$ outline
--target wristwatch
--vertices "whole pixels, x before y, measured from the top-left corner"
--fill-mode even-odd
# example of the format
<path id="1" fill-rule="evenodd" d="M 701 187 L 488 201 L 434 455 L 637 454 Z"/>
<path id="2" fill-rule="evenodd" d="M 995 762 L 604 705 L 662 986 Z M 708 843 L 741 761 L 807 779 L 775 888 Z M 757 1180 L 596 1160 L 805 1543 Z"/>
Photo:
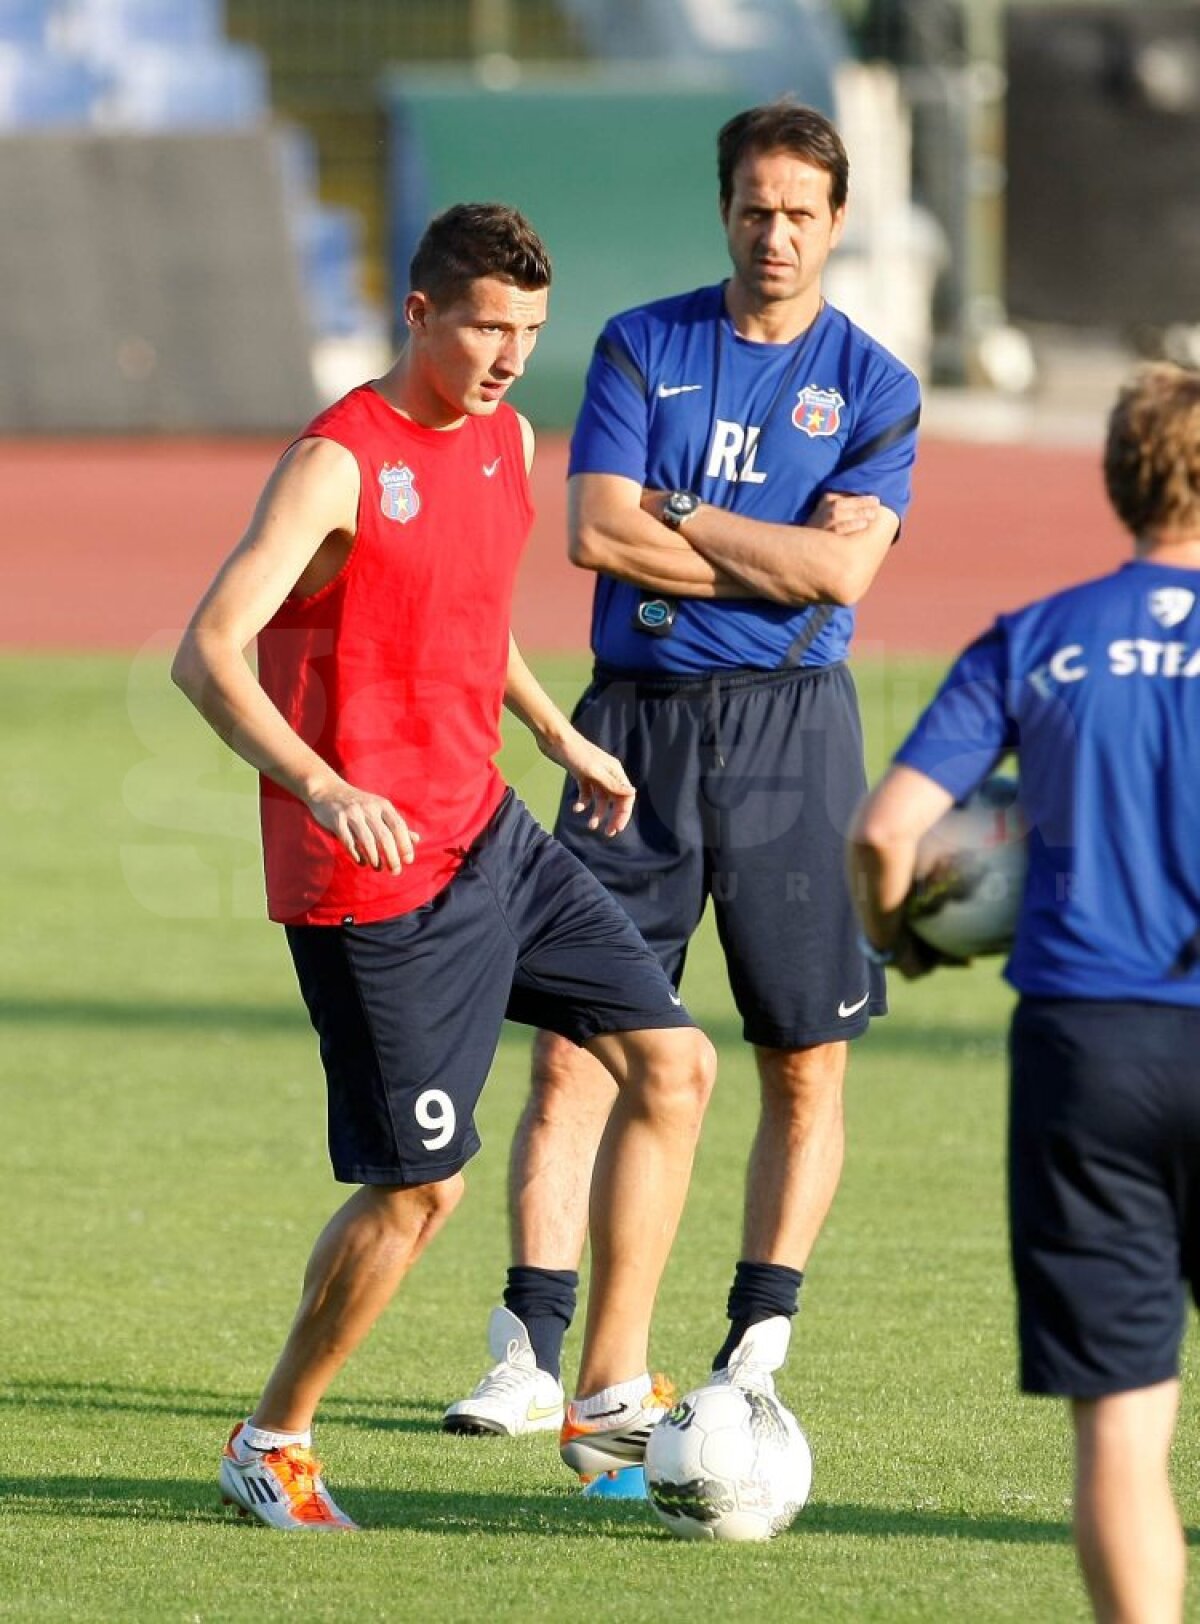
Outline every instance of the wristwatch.
<path id="1" fill-rule="evenodd" d="M 693 492 L 681 490 L 674 490 L 666 497 L 661 514 L 661 522 L 674 531 L 678 531 L 683 525 L 699 508 L 702 504 L 701 498 Z"/>

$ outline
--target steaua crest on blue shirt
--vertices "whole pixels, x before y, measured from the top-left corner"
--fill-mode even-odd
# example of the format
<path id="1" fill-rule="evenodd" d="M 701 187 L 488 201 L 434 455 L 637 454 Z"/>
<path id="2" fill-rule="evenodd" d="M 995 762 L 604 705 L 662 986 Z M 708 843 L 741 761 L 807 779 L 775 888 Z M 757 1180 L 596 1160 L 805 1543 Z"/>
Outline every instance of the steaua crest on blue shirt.
<path id="1" fill-rule="evenodd" d="M 845 404 L 844 399 L 836 389 L 822 389 L 816 386 L 809 386 L 800 392 L 792 414 L 792 424 L 811 437 L 827 437 L 836 433 L 841 423 L 841 411 Z"/>
<path id="2" fill-rule="evenodd" d="M 417 515 L 421 505 L 420 497 L 415 488 L 415 477 L 412 470 L 405 465 L 390 465 L 385 462 L 378 476 L 382 487 L 381 510 L 386 518 L 405 524 Z"/>

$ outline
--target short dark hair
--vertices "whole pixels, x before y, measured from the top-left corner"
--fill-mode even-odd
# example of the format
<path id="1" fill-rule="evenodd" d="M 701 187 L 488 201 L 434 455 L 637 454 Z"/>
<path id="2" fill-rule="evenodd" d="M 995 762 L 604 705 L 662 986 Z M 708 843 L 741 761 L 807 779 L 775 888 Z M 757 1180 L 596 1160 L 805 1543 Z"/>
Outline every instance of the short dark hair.
<path id="1" fill-rule="evenodd" d="M 844 206 L 848 195 L 849 160 L 843 143 L 835 127 L 822 113 L 785 97 L 743 111 L 726 122 L 717 136 L 718 170 L 721 207 L 726 209 L 732 196 L 735 169 L 747 155 L 783 150 L 828 173 L 830 180 L 830 203 L 833 214 Z"/>
<path id="2" fill-rule="evenodd" d="M 1171 363 L 1161 362 L 1144 367 L 1122 387 L 1109 418 L 1104 458 L 1104 475 L 1108 496 L 1119 519 L 1135 537 L 1163 531 L 1200 532 L 1200 373 Z"/>
<path id="3" fill-rule="evenodd" d="M 415 250 L 410 265 L 410 290 L 425 292 L 435 304 L 450 304 L 462 296 L 472 282 L 489 276 L 529 291 L 550 287 L 553 271 L 547 250 L 532 226 L 515 208 L 500 203 L 466 203 L 451 206 L 431 220 Z"/>

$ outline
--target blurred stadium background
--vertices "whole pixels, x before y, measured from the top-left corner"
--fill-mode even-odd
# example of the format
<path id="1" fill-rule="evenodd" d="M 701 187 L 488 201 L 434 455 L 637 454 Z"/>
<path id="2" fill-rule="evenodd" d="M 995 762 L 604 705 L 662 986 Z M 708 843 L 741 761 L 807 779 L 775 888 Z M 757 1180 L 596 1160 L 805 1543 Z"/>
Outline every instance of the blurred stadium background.
<path id="1" fill-rule="evenodd" d="M 1200 358 L 1200 5 L 1058 0 L 249 0 L 0 0 L 0 186 L 6 229 L 0 264 L 0 488 L 22 588 L 0 613 L 0 646 L 128 644 L 179 625 L 198 585 L 231 542 L 277 445 L 320 404 L 386 365 L 410 248 L 431 213 L 458 197 L 503 197 L 527 210 L 557 260 L 551 323 L 517 401 L 542 432 L 539 527 L 530 569 L 551 576 L 572 609 L 519 629 L 532 648 L 582 642 L 587 582 L 571 582 L 561 557 L 562 437 L 572 421 L 592 340 L 604 316 L 630 303 L 722 275 L 725 254 L 715 204 L 713 137 L 722 118 L 751 101 L 790 91 L 836 115 L 853 158 L 850 228 L 827 277 L 830 296 L 917 369 L 927 386 L 926 441 L 906 563 L 883 580 L 899 625 L 863 614 L 867 640 L 923 634 L 942 645 L 993 611 L 1006 576 L 1018 596 L 1066 578 L 1077 562 L 1044 543 L 1027 497 L 1035 482 L 1084 547 L 1108 524 L 1095 475 L 1095 443 L 1114 382 L 1137 354 Z M 957 619 L 912 615 L 903 571 L 924 568 L 953 596 L 967 555 L 974 594 Z M 117 603 L 113 569 L 150 598 L 130 620 Z M 1060 453 L 1018 473 L 1012 447 Z M 48 467 L 60 472 L 53 503 L 40 500 Z"/>
<path id="2" fill-rule="evenodd" d="M 283 445 L 320 403 L 386 364 L 410 243 L 430 212 L 462 195 L 504 197 L 529 210 L 557 261 L 550 326 L 516 400 L 538 427 L 537 525 L 514 606 L 519 637 L 561 703 L 583 683 L 590 579 L 564 560 L 566 438 L 595 331 L 618 307 L 724 274 L 713 159 L 716 125 L 733 109 L 787 89 L 836 113 L 852 153 L 851 229 L 827 279 L 829 295 L 912 364 L 926 383 L 925 426 L 905 534 L 860 613 L 857 665 L 873 769 L 936 681 L 940 655 L 1010 605 L 1116 561 L 1126 548 L 1101 492 L 1097 443 L 1115 383 L 1138 354 L 1200 360 L 1200 3 L 908 0 L 0 0 L 0 497 L 6 589 L 0 596 L 4 935 L 0 942 L 5 1352 L 0 1391 L 5 1539 L 0 1545 L 0 1617 L 20 1619 L 551 1619 L 576 1608 L 631 1624 L 663 1617 L 1012 1624 L 1083 1619 L 1066 1526 L 1067 1444 L 1060 1416 L 1016 1400 L 1003 1221 L 1003 1017 L 1009 997 L 991 964 L 895 992 L 895 1011 L 855 1057 L 851 1154 L 790 1381 L 819 1453 L 819 1490 L 800 1537 L 763 1555 L 689 1554 L 564 1493 L 554 1452 L 449 1450 L 436 1422 L 448 1393 L 477 1375 L 482 1311 L 504 1268 L 504 1152 L 526 1092 L 527 1038 L 510 1030 L 480 1111 L 485 1140 L 460 1228 L 363 1355 L 328 1413 L 338 1475 L 377 1534 L 344 1556 L 323 1543 L 266 1563 L 233 1551 L 209 1484 L 213 1444 L 267 1361 L 314 1213 L 331 1203 L 314 1052 L 276 936 L 260 927 L 262 887 L 253 780 L 169 687 L 164 659 Z M 721 1046 L 722 1079 L 656 1331 L 668 1369 L 697 1370 L 724 1289 L 754 1082 L 708 920 L 689 964 L 688 1002 Z M 526 736 L 509 738 L 504 770 L 543 817 L 553 808 L 557 779 Z M 1200 1449 L 1190 1407 L 1174 1465 L 1190 1539 L 1200 1524 Z"/>

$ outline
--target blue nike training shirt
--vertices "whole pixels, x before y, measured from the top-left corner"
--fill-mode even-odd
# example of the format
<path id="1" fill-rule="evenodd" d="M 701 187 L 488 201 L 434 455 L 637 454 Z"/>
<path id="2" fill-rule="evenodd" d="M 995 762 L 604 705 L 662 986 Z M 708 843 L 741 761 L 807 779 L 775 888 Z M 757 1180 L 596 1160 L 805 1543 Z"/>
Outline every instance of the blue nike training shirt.
<path id="1" fill-rule="evenodd" d="M 770 522 L 802 524 L 826 491 L 873 495 L 902 518 L 909 504 L 920 402 L 918 381 L 905 366 L 828 303 L 805 334 L 783 346 L 739 338 L 724 308 L 722 284 L 641 306 L 610 319 L 596 344 L 571 445 L 569 472 L 619 474 L 649 488 L 693 490 L 710 504 Z M 666 638 L 648 635 L 633 624 L 640 589 L 601 574 L 595 592 L 591 645 L 598 660 L 625 670 L 704 674 L 727 669 L 780 667 L 813 610 L 764 601 L 679 599 L 673 630 Z M 829 665 L 845 658 L 853 632 L 854 609 L 834 607 L 800 661 L 805 665 Z"/>
<path id="2" fill-rule="evenodd" d="M 958 800 L 968 795 L 1006 751 L 1019 752 L 1021 804 L 1031 829 L 1028 876 L 1007 978 L 1023 993 L 1037 996 L 1200 1004 L 1200 571 L 1134 561 L 1112 573 L 998 618 L 992 629 L 963 652 L 895 759 L 935 780 Z"/>

